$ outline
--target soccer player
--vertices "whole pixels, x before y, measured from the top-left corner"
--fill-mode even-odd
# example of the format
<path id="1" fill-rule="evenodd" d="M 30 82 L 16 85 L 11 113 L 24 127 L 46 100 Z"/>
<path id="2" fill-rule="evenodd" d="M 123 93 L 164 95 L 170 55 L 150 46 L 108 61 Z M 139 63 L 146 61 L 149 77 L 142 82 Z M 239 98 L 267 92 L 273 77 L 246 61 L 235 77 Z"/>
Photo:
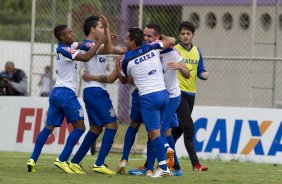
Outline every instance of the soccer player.
<path id="1" fill-rule="evenodd" d="M 115 172 L 106 167 L 104 163 L 106 157 L 110 151 L 112 145 L 118 128 L 116 121 L 117 120 L 110 97 L 106 89 L 106 82 L 111 82 L 118 78 L 115 71 L 112 73 L 110 81 L 106 78 L 106 67 L 105 56 L 102 54 L 109 54 L 113 52 L 108 23 L 105 17 L 101 16 L 101 20 L 98 16 L 90 16 L 85 20 L 83 29 L 86 37 L 82 44 L 81 49 L 86 52 L 87 51 L 96 45 L 99 39 L 100 33 L 104 33 L 107 39 L 104 45 L 100 47 L 98 52 L 88 63 L 84 63 L 84 67 L 86 72 L 83 76 L 84 80 L 86 81 L 83 93 L 83 98 L 88 116 L 89 120 L 90 128 L 78 150 L 70 162 L 69 166 L 76 174 L 84 174 L 80 165 L 81 160 L 85 157 L 91 146 L 101 133 L 105 126 L 105 131 L 103 136 L 102 143 L 97 159 L 92 169 L 93 171 L 105 174 L 114 175 Z M 96 81 L 97 76 L 102 75 L 101 79 L 100 81 Z"/>
<path id="2" fill-rule="evenodd" d="M 66 117 L 68 123 L 72 123 L 73 131 L 69 135 L 67 139 L 66 144 L 62 152 L 55 161 L 54 164 L 65 172 L 68 173 L 74 173 L 69 167 L 66 162 L 71 154 L 74 147 L 85 130 L 83 110 L 77 99 L 75 92 L 77 85 L 77 61 L 88 62 L 96 53 L 99 47 L 107 40 L 103 34 L 99 34 L 99 39 L 94 47 L 91 48 L 88 52 L 83 54 L 76 50 L 78 43 L 74 43 L 74 36 L 71 29 L 65 25 L 59 25 L 54 28 L 54 34 L 59 42 L 56 51 L 57 54 L 55 68 L 56 66 L 56 82 L 54 87 L 51 92 L 49 99 L 49 105 L 46 124 L 42 131 L 38 135 L 33 152 L 27 163 L 28 172 L 35 172 L 35 165 L 40 155 L 42 149 L 47 140 L 48 136 L 51 134 L 55 127 L 60 127 L 63 121 L 63 118 Z"/>
<path id="3" fill-rule="evenodd" d="M 178 78 L 180 86 L 181 92 L 181 100 L 177 113 L 178 119 L 180 126 L 172 129 L 172 133 L 175 141 L 184 133 L 184 143 L 187 151 L 191 160 L 193 170 L 202 171 L 207 171 L 208 167 L 200 164 L 194 146 L 193 137 L 194 139 L 194 126 L 193 121 L 191 115 L 193 108 L 195 100 L 196 92 L 196 87 L 197 77 L 202 80 L 208 80 L 208 73 L 205 69 L 201 51 L 200 49 L 192 44 L 192 40 L 195 33 L 195 29 L 192 23 L 187 21 L 180 24 L 178 29 L 180 41 L 175 47 L 179 52 L 184 60 L 183 60 L 189 69 L 191 74 L 189 79 L 185 79 L 182 75 L 178 74 Z M 176 164 L 174 167 L 175 170 L 180 170 L 180 166 Z"/>
<path id="4" fill-rule="evenodd" d="M 129 28 L 125 40 L 125 44 L 128 51 L 125 53 L 124 57 L 121 61 L 121 68 L 124 76 L 131 76 L 139 92 L 142 116 L 150 141 L 150 143 L 157 157 L 159 167 L 152 177 L 158 177 L 170 175 L 169 169 L 167 168 L 165 155 L 164 144 L 160 135 L 160 128 L 169 100 L 169 95 L 165 87 L 163 77 L 162 66 L 160 60 L 160 51 L 173 46 L 175 42 L 175 39 L 171 37 L 167 37 L 161 42 L 152 43 L 151 45 L 142 44 L 144 39 L 144 35 L 142 30 L 138 28 Z"/>

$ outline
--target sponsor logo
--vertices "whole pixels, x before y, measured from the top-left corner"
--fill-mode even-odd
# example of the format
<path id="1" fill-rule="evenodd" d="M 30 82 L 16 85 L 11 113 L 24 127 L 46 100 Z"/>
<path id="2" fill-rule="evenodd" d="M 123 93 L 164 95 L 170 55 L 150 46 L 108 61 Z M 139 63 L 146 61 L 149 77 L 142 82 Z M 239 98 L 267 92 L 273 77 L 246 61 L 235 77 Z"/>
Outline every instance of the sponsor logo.
<path id="1" fill-rule="evenodd" d="M 150 52 L 145 55 L 139 56 L 141 57 L 136 58 L 134 62 L 136 63 L 134 64 L 139 64 L 150 59 L 154 57 L 156 55 L 152 52 Z"/>
<path id="2" fill-rule="evenodd" d="M 209 137 L 202 140 L 197 140 L 197 136 L 195 136 L 195 146 L 197 152 L 203 152 L 210 153 L 216 149 L 221 153 L 230 154 L 249 155 L 252 151 L 256 155 L 260 155 L 275 156 L 277 152 L 282 152 L 282 145 L 281 141 L 282 137 L 282 122 L 281 122 L 277 131 L 273 132 L 274 137 L 271 141 L 271 145 L 269 149 L 265 151 L 265 147 L 261 139 L 272 123 L 272 121 L 263 121 L 260 123 L 255 120 L 249 120 L 245 123 L 247 123 L 249 128 L 248 130 L 252 137 L 243 145 L 241 150 L 239 150 L 239 146 L 242 141 L 241 133 L 243 128 L 243 120 L 235 120 L 234 127 L 232 132 L 227 131 L 227 124 L 226 119 L 217 119 Z M 195 123 L 195 135 L 200 131 L 207 131 L 208 122 L 208 118 L 199 118 Z M 227 139 L 230 135 L 228 137 L 227 133 L 231 133 L 231 140 Z"/>
<path id="3" fill-rule="evenodd" d="M 153 70 L 149 72 L 148 75 L 151 75 L 155 73 L 156 71 L 157 70 Z"/>

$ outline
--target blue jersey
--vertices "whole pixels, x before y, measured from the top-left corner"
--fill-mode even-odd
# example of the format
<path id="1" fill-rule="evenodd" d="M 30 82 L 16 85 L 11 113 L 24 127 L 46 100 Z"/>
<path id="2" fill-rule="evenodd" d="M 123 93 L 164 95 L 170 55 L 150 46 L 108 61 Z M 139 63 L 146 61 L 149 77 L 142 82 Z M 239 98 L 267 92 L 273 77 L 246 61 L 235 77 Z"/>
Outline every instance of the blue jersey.
<path id="1" fill-rule="evenodd" d="M 165 89 L 162 66 L 160 59 L 160 52 L 163 46 L 161 41 L 160 43 L 144 44 L 140 47 L 134 50 L 126 52 L 122 61 L 122 75 L 129 75 L 132 77 L 140 95 L 144 95 L 152 92 L 161 91 Z"/>

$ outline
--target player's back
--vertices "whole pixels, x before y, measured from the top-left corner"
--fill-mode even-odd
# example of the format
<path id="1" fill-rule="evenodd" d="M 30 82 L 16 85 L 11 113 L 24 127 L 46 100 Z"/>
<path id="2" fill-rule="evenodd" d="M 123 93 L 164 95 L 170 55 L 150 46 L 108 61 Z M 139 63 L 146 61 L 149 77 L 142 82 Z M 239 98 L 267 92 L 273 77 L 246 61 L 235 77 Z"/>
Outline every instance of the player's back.
<path id="1" fill-rule="evenodd" d="M 147 45 L 143 44 L 142 46 L 135 50 L 130 51 L 126 53 L 122 63 L 123 72 L 132 77 L 140 95 L 144 95 L 153 92 L 164 90 L 165 88 L 163 77 L 162 67 L 160 59 L 160 49 L 162 48 L 158 42 L 157 44 Z"/>
<path id="2" fill-rule="evenodd" d="M 80 52 L 74 49 L 78 48 L 77 47 L 77 43 L 72 44 L 74 45 L 69 46 L 59 43 L 57 48 L 56 51 L 57 52 L 55 68 L 56 68 L 56 82 L 54 87 L 66 87 L 71 89 L 75 92 L 77 85 L 77 61 L 74 60 L 75 56 Z"/>
<path id="3" fill-rule="evenodd" d="M 164 74 L 164 78 L 165 86 L 168 91 L 170 95 L 170 98 L 173 98 L 178 96 L 181 94 L 177 77 L 178 70 L 173 70 L 168 67 L 168 63 L 171 62 L 175 62 L 177 63 L 183 60 L 183 59 L 178 52 L 171 48 L 169 48 L 161 52 L 161 60 Z"/>
<path id="4" fill-rule="evenodd" d="M 91 75 L 99 76 L 104 75 L 106 75 L 106 68 L 107 64 L 106 63 L 105 56 L 103 55 L 99 55 L 99 54 L 94 56 L 88 61 L 90 62 L 84 62 L 84 67 L 87 73 L 88 73 Z M 104 89 L 106 89 L 106 85 L 107 84 L 96 81 L 87 81 L 89 82 L 85 82 L 85 88 L 92 87 L 100 87 Z M 87 52 L 90 48 L 94 46 L 96 44 L 92 41 L 90 40 L 84 40 L 81 47 L 82 53 L 83 53 Z"/>

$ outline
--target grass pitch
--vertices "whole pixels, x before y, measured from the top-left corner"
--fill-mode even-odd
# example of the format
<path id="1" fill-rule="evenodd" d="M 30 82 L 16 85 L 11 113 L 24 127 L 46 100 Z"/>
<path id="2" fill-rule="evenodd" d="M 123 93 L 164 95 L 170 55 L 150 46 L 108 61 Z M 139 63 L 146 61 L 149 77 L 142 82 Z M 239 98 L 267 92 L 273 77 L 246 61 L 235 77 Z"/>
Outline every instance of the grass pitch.
<path id="1" fill-rule="evenodd" d="M 89 183 L 106 184 L 120 184 L 135 183 L 142 184 L 151 183 L 158 184 L 173 183 L 182 184 L 200 183 L 209 184 L 226 183 L 230 184 L 236 183 L 240 184 L 245 183 L 251 184 L 255 183 L 259 184 L 264 183 L 282 183 L 282 165 L 247 163 L 243 163 L 236 161 L 225 162 L 221 161 L 203 161 L 201 162 L 209 166 L 209 170 L 206 172 L 193 172 L 190 165 L 190 161 L 186 159 L 180 159 L 180 163 L 184 174 L 182 177 L 151 178 L 144 176 L 117 175 L 111 176 L 95 173 L 91 169 L 97 155 L 93 156 L 88 155 L 82 162 L 86 175 L 72 175 L 64 173 L 53 165 L 53 161 L 59 155 L 49 154 L 42 154 L 36 166 L 36 173 L 30 173 L 26 172 L 26 163 L 31 153 L 0 152 L 0 183 L 7 184 L 15 183 L 28 184 L 48 184 L 61 184 L 65 183 L 70 184 L 85 184 Z M 143 164 L 145 160 L 141 155 L 131 155 L 127 169 L 134 168 Z M 106 162 L 113 171 L 120 160 L 121 154 L 110 154 L 106 160 Z"/>

